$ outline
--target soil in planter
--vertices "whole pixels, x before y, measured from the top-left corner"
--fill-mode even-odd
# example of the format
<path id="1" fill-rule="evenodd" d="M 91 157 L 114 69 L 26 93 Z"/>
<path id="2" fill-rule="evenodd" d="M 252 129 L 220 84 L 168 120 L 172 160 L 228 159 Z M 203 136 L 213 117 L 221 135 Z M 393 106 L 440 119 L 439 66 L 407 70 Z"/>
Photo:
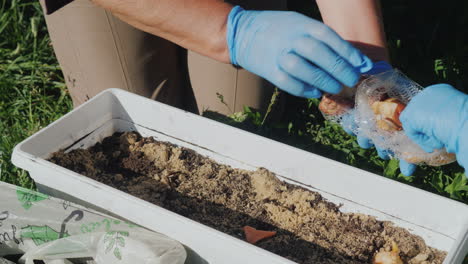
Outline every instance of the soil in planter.
<path id="1" fill-rule="evenodd" d="M 236 169 L 220 164 L 189 149 L 143 137 L 135 132 L 121 134 L 117 133 L 88 149 L 77 149 L 67 153 L 61 151 L 53 154 L 50 161 L 57 164 L 182 215 L 238 238 L 245 239 L 242 228 L 247 225 L 263 230 L 278 231 L 274 237 L 260 241 L 256 245 L 279 255 L 300 263 L 370 263 L 377 252 L 391 250 L 392 242 L 397 243 L 403 263 L 442 263 L 447 253 L 426 246 L 424 240 L 402 228 L 396 227 L 390 222 L 377 221 L 374 217 L 361 214 L 340 212 L 339 206 L 325 200 L 321 195 L 298 186 L 282 182 L 266 169 L 251 171 Z"/>

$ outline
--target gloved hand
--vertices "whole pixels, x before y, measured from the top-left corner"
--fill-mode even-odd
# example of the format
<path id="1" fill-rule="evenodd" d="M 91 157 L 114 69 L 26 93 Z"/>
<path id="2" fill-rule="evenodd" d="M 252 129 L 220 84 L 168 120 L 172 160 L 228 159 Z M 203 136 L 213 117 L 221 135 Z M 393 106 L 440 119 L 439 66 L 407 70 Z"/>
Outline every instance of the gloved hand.
<path id="1" fill-rule="evenodd" d="M 373 75 L 381 73 L 392 69 L 391 65 L 385 61 L 380 61 L 373 64 L 373 68 L 363 74 L 367 75 Z M 407 162 L 401 159 L 399 162 L 400 170 L 404 175 L 409 176 L 413 174 L 416 169 L 416 165 Z M 351 115 L 347 116 L 343 119 L 343 129 L 349 134 L 353 136 L 352 127 L 355 126 L 354 121 L 354 117 L 351 113 Z M 358 135 L 357 138 L 357 142 L 361 148 L 368 149 L 374 146 L 373 142 L 364 136 Z M 380 148 L 376 146 L 377 154 L 378 152 L 379 157 L 385 160 L 389 159 L 392 153 L 388 150 Z"/>
<path id="2" fill-rule="evenodd" d="M 364 55 L 327 26 L 320 22 L 294 12 L 272 11 L 247 11 L 236 5 L 231 11 L 228 18 L 227 33 L 227 39 L 231 62 L 266 79 L 281 89 L 293 95 L 309 98 L 319 98 L 322 91 L 334 94 L 339 92 L 344 85 L 351 87 L 357 83 L 361 73 L 369 70 L 372 66 L 372 62 Z"/>
<path id="3" fill-rule="evenodd" d="M 428 152 L 445 147 L 447 151 L 456 154 L 459 164 L 466 169 L 468 168 L 468 95 L 459 91 L 447 84 L 436 84 L 428 87 L 412 99 L 400 116 L 403 128 L 407 136 Z"/>

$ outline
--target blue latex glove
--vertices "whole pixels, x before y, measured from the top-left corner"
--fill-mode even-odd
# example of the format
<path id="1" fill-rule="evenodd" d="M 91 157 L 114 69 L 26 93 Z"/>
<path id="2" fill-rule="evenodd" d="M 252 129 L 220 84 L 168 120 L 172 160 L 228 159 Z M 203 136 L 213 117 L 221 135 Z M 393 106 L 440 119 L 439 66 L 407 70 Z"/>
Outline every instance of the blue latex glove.
<path id="1" fill-rule="evenodd" d="M 273 11 L 247 11 L 236 5 L 229 14 L 227 29 L 227 39 L 231 62 L 266 79 L 281 89 L 293 95 L 309 98 L 317 98 L 321 96 L 321 91 L 335 94 L 341 91 L 343 84 L 350 87 L 354 86 L 358 81 L 361 73 L 369 70 L 372 66 L 371 60 L 364 55 L 327 26 L 322 23 L 295 12 Z"/>
<path id="2" fill-rule="evenodd" d="M 436 84 L 428 87 L 412 99 L 400 116 L 400 120 L 407 136 L 428 152 L 445 147 L 447 151 L 456 154 L 459 164 L 466 169 L 468 168 L 468 96 L 447 84 Z"/>

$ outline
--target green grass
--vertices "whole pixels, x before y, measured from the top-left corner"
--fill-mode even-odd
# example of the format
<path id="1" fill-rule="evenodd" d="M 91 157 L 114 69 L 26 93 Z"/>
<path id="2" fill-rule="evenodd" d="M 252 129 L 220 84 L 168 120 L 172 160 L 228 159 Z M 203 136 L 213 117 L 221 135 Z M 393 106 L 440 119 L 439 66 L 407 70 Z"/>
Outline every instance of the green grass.
<path id="1" fill-rule="evenodd" d="M 37 1 L 0 0 L 0 180 L 23 186 L 29 188 L 33 188 L 33 183 L 28 174 L 12 165 L 10 159 L 12 150 L 15 145 L 70 110 L 72 106 L 65 87 L 59 66 L 53 53 L 40 7 Z"/>

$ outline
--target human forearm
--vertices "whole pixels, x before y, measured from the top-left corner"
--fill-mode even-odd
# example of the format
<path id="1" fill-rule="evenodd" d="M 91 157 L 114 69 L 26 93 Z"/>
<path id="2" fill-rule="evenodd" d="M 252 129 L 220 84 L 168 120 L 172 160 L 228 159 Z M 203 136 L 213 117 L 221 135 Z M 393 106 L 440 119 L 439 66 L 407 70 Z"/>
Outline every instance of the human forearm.
<path id="1" fill-rule="evenodd" d="M 324 22 L 332 28 L 343 38 L 351 42 L 365 54 L 375 61 L 380 61 L 382 60 L 389 61 L 381 12 L 378 0 L 317 0 L 318 5 Z"/>
<path id="2" fill-rule="evenodd" d="M 220 0 L 91 0 L 96 4 L 110 11 L 124 21 L 142 30 L 169 40 L 181 46 L 217 60 L 223 62 L 230 63 L 226 37 L 226 24 L 227 18 L 232 6 Z"/>

